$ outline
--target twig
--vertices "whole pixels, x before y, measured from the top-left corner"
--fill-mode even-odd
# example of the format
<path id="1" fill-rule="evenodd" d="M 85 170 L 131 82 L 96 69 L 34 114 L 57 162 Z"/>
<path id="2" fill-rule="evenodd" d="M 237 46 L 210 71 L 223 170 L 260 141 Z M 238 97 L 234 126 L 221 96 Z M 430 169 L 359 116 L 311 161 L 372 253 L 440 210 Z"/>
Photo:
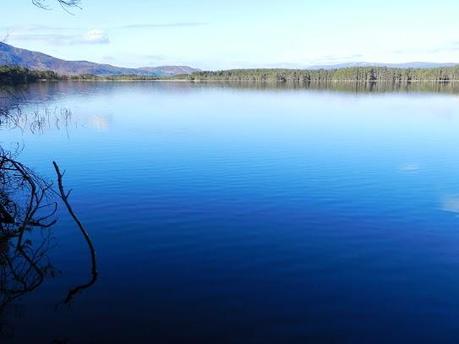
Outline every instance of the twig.
<path id="1" fill-rule="evenodd" d="M 53 165 L 55 169 L 57 175 L 58 183 L 58 187 L 61 198 L 69 213 L 75 222 L 78 226 L 82 234 L 85 239 L 89 249 L 91 256 L 91 261 L 92 267 L 91 271 L 92 277 L 89 282 L 71 289 L 68 294 L 65 303 L 69 303 L 76 294 L 85 289 L 91 286 L 96 282 L 98 275 L 97 266 L 96 251 L 91 239 L 87 231 L 82 224 L 73 210 L 68 200 L 71 192 L 71 190 L 66 193 L 63 184 L 63 177 L 64 173 L 61 172 L 59 167 L 56 162 L 53 161 Z"/>

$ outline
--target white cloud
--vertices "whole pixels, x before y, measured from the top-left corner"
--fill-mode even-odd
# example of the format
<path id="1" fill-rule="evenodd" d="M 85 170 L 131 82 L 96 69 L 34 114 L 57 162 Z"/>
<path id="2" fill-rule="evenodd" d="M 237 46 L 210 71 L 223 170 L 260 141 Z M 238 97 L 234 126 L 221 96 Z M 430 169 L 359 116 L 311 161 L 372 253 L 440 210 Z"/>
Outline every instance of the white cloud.
<path id="1" fill-rule="evenodd" d="M 199 22 L 174 22 L 176 23 L 148 24 L 132 24 L 115 27 L 117 29 L 148 29 L 169 28 L 194 27 L 207 25 L 207 23 Z"/>
<path id="2" fill-rule="evenodd" d="M 106 32 L 96 29 L 92 29 L 85 33 L 82 40 L 82 44 L 84 42 L 90 44 L 106 44 L 110 42 L 109 38 Z"/>

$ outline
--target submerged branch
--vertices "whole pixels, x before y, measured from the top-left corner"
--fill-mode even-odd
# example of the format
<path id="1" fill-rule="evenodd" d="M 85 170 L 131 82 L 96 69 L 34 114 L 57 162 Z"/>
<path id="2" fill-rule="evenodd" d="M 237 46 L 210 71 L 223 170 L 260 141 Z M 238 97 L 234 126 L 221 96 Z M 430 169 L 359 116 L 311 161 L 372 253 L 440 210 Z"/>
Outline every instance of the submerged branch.
<path id="1" fill-rule="evenodd" d="M 90 287 L 96 282 L 98 275 L 95 248 L 87 231 L 73 210 L 69 200 L 70 192 L 65 192 L 63 184 L 63 176 L 56 162 L 52 162 L 57 174 L 58 184 L 58 190 L 16 159 L 15 153 L 7 152 L 0 148 L 0 339 L 5 335 L 5 322 L 2 318 L 6 308 L 17 299 L 37 289 L 47 277 L 54 277 L 59 273 L 49 261 L 48 252 L 52 233 L 50 229 L 56 222 L 56 216 L 58 204 L 55 197 L 60 197 L 72 218 L 78 226 L 88 245 L 91 256 L 91 277 L 88 282 L 72 288 L 68 292 L 64 303 L 70 303 L 81 291 Z M 42 233 L 41 241 L 37 235 L 31 235 L 32 231 Z"/>
<path id="2" fill-rule="evenodd" d="M 61 172 L 59 167 L 56 162 L 53 161 L 53 165 L 57 175 L 58 183 L 59 194 L 70 215 L 73 219 L 79 228 L 88 246 L 91 256 L 91 262 L 92 266 L 91 271 L 91 277 L 90 281 L 86 283 L 71 289 L 68 294 L 65 303 L 69 303 L 73 298 L 77 294 L 81 291 L 88 288 L 93 285 L 96 281 L 98 277 L 97 264 L 96 251 L 91 239 L 87 231 L 75 213 L 72 207 L 69 202 L 69 198 L 71 191 L 65 192 L 63 184 L 63 179 L 64 173 Z"/>

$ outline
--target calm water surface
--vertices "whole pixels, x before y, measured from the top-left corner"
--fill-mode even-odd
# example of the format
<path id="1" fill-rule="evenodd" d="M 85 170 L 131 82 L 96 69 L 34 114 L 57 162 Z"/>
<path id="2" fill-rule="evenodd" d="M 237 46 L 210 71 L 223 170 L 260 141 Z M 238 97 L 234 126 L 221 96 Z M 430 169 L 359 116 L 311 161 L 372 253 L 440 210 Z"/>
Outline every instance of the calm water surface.
<path id="1" fill-rule="evenodd" d="M 89 259 L 84 241 L 68 215 L 62 211 L 58 224 L 52 229 L 54 246 L 49 250 L 49 260 L 61 272 L 18 300 L 0 317 L 14 333 L 11 343 L 48 343 L 57 338 L 77 343 L 134 342 L 164 343 L 175 342 L 283 343 L 288 342 L 459 342 L 459 96 L 453 92 L 430 92 L 423 90 L 366 93 L 341 90 L 315 90 L 162 83 L 65 83 L 36 85 L 25 91 L 28 113 L 47 110 L 52 117 L 40 130 L 2 128 L 0 142 L 6 148 L 20 142 L 24 147 L 19 159 L 45 178 L 55 179 L 51 163 L 54 159 L 66 170 L 65 185 L 73 190 L 71 203 L 90 232 L 97 249 L 100 275 L 96 285 L 80 294 L 69 307 L 60 305 L 69 288 L 89 278 Z M 54 119 L 63 107 L 73 112 L 67 122 Z"/>

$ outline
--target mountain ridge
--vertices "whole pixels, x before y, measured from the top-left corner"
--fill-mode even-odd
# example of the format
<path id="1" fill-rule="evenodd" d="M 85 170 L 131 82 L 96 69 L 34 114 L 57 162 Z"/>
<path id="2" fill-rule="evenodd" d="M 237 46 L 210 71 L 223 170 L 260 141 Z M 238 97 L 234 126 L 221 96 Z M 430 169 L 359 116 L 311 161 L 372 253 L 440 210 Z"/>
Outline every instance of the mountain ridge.
<path id="1" fill-rule="evenodd" d="M 180 74 L 190 74 L 200 70 L 187 66 L 168 66 L 146 67 L 136 68 L 120 67 L 107 64 L 101 64 L 83 60 L 77 61 L 71 61 L 57 58 L 43 53 L 15 47 L 5 43 L 0 42 L 0 65 L 8 65 L 43 71 L 48 70 L 56 72 L 57 74 L 71 76 L 88 74 L 98 76 L 136 75 L 141 76 L 163 77 L 172 76 Z"/>

